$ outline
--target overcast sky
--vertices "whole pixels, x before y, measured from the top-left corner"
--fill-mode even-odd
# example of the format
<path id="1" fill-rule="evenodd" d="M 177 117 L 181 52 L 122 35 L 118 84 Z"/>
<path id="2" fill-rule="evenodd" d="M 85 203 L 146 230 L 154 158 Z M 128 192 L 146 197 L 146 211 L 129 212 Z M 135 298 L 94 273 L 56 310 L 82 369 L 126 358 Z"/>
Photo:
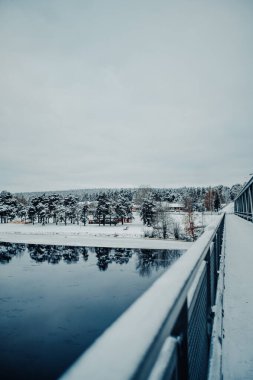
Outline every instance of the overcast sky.
<path id="1" fill-rule="evenodd" d="M 132 0 L 68 1 L 0 0 L 0 190 L 19 191 L 53 190 L 95 187 L 121 187 L 145 184 L 159 187 L 193 185 L 231 184 L 248 180 L 253 166 L 253 0 L 207 1 Z"/>

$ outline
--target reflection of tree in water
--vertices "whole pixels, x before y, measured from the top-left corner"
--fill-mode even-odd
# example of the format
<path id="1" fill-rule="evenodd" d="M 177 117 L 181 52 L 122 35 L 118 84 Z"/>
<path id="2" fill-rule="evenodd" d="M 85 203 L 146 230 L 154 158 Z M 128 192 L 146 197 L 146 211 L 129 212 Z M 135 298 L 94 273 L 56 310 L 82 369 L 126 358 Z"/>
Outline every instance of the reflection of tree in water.
<path id="1" fill-rule="evenodd" d="M 140 249 L 137 253 L 136 269 L 142 277 L 149 277 L 154 270 L 158 270 L 161 268 L 166 268 L 168 267 L 181 256 L 184 251 L 180 250 L 154 250 Z"/>
<path id="2" fill-rule="evenodd" d="M 114 262 L 121 265 L 123 264 L 127 264 L 129 260 L 132 256 L 132 251 L 131 249 L 121 248 L 114 248 L 116 249 L 108 248 L 104 248 L 96 247 L 95 250 L 96 255 L 97 259 L 97 264 L 98 268 L 102 271 L 104 271 L 108 269 L 108 265 Z"/>
<path id="3" fill-rule="evenodd" d="M 136 269 L 140 275 L 149 277 L 153 271 L 168 267 L 181 256 L 184 251 L 180 250 L 149 250 L 145 249 L 109 248 L 92 248 L 68 246 L 60 246 L 36 244 L 32 244 L 0 243 L 0 263 L 7 263 L 15 256 L 20 255 L 27 249 L 32 260 L 42 263 L 43 262 L 47 262 L 51 264 L 57 264 L 62 260 L 68 264 L 78 262 L 80 257 L 82 257 L 84 261 L 87 261 L 89 256 L 88 252 L 94 253 L 97 258 L 97 265 L 100 271 L 107 271 L 109 264 L 113 263 L 122 265 L 128 263 L 134 253 L 136 256 Z"/>
<path id="4" fill-rule="evenodd" d="M 32 260 L 39 262 L 47 262 L 52 264 L 56 264 L 63 260 L 67 263 L 74 263 L 79 261 L 79 257 L 82 256 L 83 260 L 86 261 L 88 260 L 88 249 L 85 247 L 76 247 L 60 246 L 37 244 L 4 243 L 6 242 L 0 244 L 0 263 L 8 263 L 13 257 L 21 254 L 27 249 Z"/>
<path id="5" fill-rule="evenodd" d="M 154 270 L 158 270 L 161 268 L 167 268 L 175 261 L 180 257 L 183 252 L 182 250 L 157 250 L 137 249 L 115 248 L 117 249 L 107 248 L 100 248 L 98 247 L 94 249 L 96 254 L 97 260 L 97 264 L 98 268 L 102 271 L 107 271 L 109 264 L 115 263 L 120 265 L 128 263 L 133 254 L 136 254 L 137 259 L 136 268 L 140 275 L 149 277 Z"/>
<path id="6" fill-rule="evenodd" d="M 52 263 L 56 263 L 60 261 L 61 257 L 58 253 L 58 252 L 59 247 L 58 246 L 55 251 L 55 246 L 39 245 L 35 244 L 37 245 L 28 245 L 28 251 L 30 255 L 31 258 L 37 262 L 43 262 L 48 261 Z"/>
<path id="7" fill-rule="evenodd" d="M 37 262 L 43 262 L 47 261 L 49 263 L 53 264 L 57 264 L 62 259 L 67 263 L 74 263 L 79 261 L 79 255 L 82 255 L 84 260 L 87 261 L 88 259 L 88 252 L 86 247 L 75 247 L 59 246 L 39 245 L 28 245 L 28 250 L 31 258 Z"/>
<path id="8" fill-rule="evenodd" d="M 127 264 L 132 256 L 133 252 L 133 250 L 125 248 L 118 248 L 114 250 L 114 261 L 119 264 Z"/>
<path id="9" fill-rule="evenodd" d="M 79 251 L 82 256 L 84 261 L 88 261 L 88 257 L 89 257 L 88 253 L 88 249 L 85 247 L 81 247 L 80 246 Z"/>
<path id="10" fill-rule="evenodd" d="M 65 248 L 63 254 L 63 260 L 67 263 L 69 264 L 74 262 L 78 262 L 79 260 L 79 253 L 77 248 L 75 247 L 67 247 L 69 248 Z"/>
<path id="11" fill-rule="evenodd" d="M 96 247 L 95 250 L 96 255 L 97 259 L 97 265 L 100 270 L 103 271 L 107 270 L 109 262 L 110 263 L 111 263 L 111 259 L 109 254 L 111 250 L 109 249 L 111 248 L 104 248 Z"/>
<path id="12" fill-rule="evenodd" d="M 63 258 L 65 262 L 70 263 L 78 262 L 79 261 L 79 257 L 80 255 L 82 256 L 84 261 L 87 261 L 88 259 L 88 251 L 86 247 L 64 247 L 64 249 Z"/>
<path id="13" fill-rule="evenodd" d="M 27 245 L 23 244 L 17 243 L 19 244 L 13 243 L 8 243 L 4 242 L 0 244 L 0 263 L 4 264 L 10 262 L 13 257 L 16 256 L 21 256 L 25 250 L 26 246 Z"/>

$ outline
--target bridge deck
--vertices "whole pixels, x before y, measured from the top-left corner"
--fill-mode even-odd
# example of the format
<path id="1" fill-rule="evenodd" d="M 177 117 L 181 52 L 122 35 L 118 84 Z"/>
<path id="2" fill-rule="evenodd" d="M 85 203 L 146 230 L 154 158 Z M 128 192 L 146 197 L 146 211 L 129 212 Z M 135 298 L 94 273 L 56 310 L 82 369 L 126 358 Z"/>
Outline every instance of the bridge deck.
<path id="1" fill-rule="evenodd" d="M 222 354 L 222 368 L 224 380 L 239 379 L 247 380 L 248 379 L 253 379 L 253 223 L 246 221 L 235 215 L 227 215 L 225 227 L 225 280 L 224 303 L 224 336 Z"/>

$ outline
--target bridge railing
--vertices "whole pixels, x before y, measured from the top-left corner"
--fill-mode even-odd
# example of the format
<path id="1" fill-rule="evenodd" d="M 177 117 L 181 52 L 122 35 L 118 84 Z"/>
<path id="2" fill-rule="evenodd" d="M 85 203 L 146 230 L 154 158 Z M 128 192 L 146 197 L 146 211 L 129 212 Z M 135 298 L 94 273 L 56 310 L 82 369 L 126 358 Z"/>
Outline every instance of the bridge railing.
<path id="1" fill-rule="evenodd" d="M 253 176 L 244 187 L 236 198 L 234 202 L 234 213 L 239 216 L 245 219 L 253 222 Z"/>
<path id="2" fill-rule="evenodd" d="M 223 237 L 224 215 L 221 215 L 213 226 L 209 226 L 207 230 L 177 262 L 167 271 L 92 345 L 61 378 L 65 380 L 91 379 L 96 380 L 128 380 L 203 379 L 207 377 L 209 357 L 210 340 L 214 315 L 212 309 L 215 299 L 222 242 Z"/>

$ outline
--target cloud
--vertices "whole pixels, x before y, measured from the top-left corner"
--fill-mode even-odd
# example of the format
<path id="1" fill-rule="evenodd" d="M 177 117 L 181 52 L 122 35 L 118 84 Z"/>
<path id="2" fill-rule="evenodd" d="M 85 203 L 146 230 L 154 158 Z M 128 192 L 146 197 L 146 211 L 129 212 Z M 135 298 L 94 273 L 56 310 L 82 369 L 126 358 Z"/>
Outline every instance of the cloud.
<path id="1" fill-rule="evenodd" d="M 159 0 L 155 3 L 150 1 L 135 2 L 101 1 L 45 1 L 41 2 L 25 1 L 0 2 L 0 124 L 1 128 L 0 157 L 1 187 L 13 191 L 60 189 L 103 186 L 137 186 L 142 183 L 148 183 L 152 186 L 165 186 L 232 183 L 244 180 L 253 169 L 253 157 L 251 153 L 253 140 L 252 120 L 253 82 L 252 76 L 253 52 L 251 47 L 253 34 L 252 16 L 253 8 L 252 3 L 231 1 L 219 2 L 181 1 L 176 3 Z"/>

